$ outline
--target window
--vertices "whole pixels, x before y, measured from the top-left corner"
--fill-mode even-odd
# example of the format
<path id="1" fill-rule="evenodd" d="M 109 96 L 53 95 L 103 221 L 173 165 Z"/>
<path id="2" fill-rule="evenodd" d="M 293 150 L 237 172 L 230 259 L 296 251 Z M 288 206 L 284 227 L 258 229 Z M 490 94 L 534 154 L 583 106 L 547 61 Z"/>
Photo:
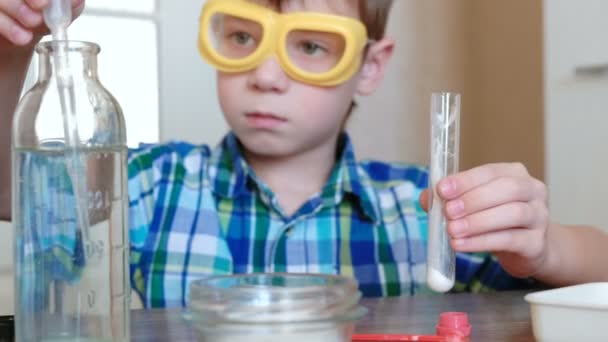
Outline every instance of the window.
<path id="1" fill-rule="evenodd" d="M 69 39 L 95 42 L 101 46 L 101 52 L 98 58 L 98 67 L 101 82 L 116 98 L 121 105 L 126 120 L 128 145 L 133 148 L 143 142 L 150 143 L 159 142 L 159 102 L 158 21 L 156 11 L 155 0 L 87 0 L 85 10 L 81 17 L 71 25 L 68 32 Z"/>
<path id="2" fill-rule="evenodd" d="M 87 0 L 86 2 L 87 10 L 91 9 L 98 10 L 106 10 L 126 12 L 131 13 L 154 14 L 156 9 L 156 5 L 155 0 L 127 0 L 129 1 L 121 0 Z"/>

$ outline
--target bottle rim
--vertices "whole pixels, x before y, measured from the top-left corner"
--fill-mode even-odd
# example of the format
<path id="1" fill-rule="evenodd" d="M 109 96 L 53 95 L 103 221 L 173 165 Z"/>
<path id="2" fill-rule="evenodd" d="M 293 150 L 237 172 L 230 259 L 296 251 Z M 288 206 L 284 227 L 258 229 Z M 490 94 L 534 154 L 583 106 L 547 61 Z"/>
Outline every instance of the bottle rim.
<path id="1" fill-rule="evenodd" d="M 35 51 L 40 54 L 50 54 L 54 52 L 59 47 L 63 48 L 64 50 L 66 47 L 68 52 L 75 52 L 89 54 L 97 54 L 102 50 L 98 44 L 92 42 L 72 40 L 68 40 L 66 41 L 44 41 L 37 44 L 35 48 Z"/>

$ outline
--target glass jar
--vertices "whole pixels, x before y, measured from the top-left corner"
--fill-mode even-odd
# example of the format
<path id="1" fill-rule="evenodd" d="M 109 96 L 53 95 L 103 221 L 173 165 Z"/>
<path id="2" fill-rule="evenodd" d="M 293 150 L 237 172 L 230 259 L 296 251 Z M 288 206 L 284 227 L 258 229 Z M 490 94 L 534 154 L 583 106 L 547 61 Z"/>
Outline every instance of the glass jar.
<path id="1" fill-rule="evenodd" d="M 62 41 L 41 43 L 35 49 L 39 62 L 38 81 L 24 96 L 16 109 L 12 138 L 13 174 L 13 223 L 15 231 L 15 331 L 17 341 L 129 341 L 129 296 L 127 214 L 128 209 L 126 164 L 127 158 L 125 123 L 119 104 L 100 83 L 97 72 L 97 55 L 101 49 L 94 43 Z M 58 70 L 51 56 L 60 49 L 67 59 L 61 70 L 63 76 L 69 75 L 70 82 L 58 83 Z M 65 120 L 66 104 L 71 114 L 71 121 Z"/>
<path id="2" fill-rule="evenodd" d="M 195 281 L 191 284 L 189 296 L 189 311 L 191 323 L 197 331 L 201 342 L 226 342 L 239 341 L 260 342 L 308 342 L 312 341 L 335 342 L 350 342 L 354 327 L 354 323 L 365 315 L 366 309 L 358 304 L 361 295 L 355 280 L 341 276 L 304 274 L 249 274 L 247 275 L 219 276 Z"/>

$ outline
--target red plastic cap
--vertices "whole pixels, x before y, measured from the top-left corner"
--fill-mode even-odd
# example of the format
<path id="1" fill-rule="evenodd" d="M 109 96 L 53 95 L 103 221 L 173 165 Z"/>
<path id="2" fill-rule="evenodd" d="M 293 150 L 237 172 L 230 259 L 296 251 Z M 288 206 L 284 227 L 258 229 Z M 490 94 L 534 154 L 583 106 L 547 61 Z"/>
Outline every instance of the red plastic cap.
<path id="1" fill-rule="evenodd" d="M 472 328 L 469 322 L 467 313 L 461 312 L 445 312 L 440 314 L 439 321 L 436 328 L 438 336 L 452 336 L 469 337 L 471 333 Z"/>

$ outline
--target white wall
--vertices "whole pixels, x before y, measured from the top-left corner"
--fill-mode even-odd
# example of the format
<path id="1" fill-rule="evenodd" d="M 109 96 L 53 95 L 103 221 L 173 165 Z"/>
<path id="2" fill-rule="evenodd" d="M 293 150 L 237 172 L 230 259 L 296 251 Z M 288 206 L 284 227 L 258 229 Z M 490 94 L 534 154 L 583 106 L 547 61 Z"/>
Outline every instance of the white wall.
<path id="1" fill-rule="evenodd" d="M 353 137 L 357 153 L 360 158 L 372 158 L 390 161 L 396 160 L 428 164 L 430 94 L 435 91 L 464 91 L 465 56 L 466 49 L 463 45 L 465 31 L 463 26 L 464 12 L 460 1 L 421 0 L 399 0 L 394 2 L 394 7 L 391 13 L 387 35 L 396 41 L 395 53 L 381 88 L 370 98 L 361 98 L 359 109 L 354 115 L 348 128 Z"/>
<path id="2" fill-rule="evenodd" d="M 160 40 L 160 104 L 161 112 L 160 127 L 161 141 L 176 139 L 197 143 L 206 143 L 215 145 L 225 133 L 227 129 L 222 117 L 217 100 L 215 80 L 215 71 L 200 58 L 197 49 L 197 41 L 199 17 L 204 0 L 186 1 L 158 1 L 160 20 L 159 36 Z"/>
<path id="3" fill-rule="evenodd" d="M 591 224 L 608 229 L 608 211 L 605 206 L 608 196 L 608 182 L 606 182 L 606 170 L 608 170 L 608 153 L 604 150 L 608 144 L 608 113 L 606 105 L 608 94 L 608 72 L 595 76 L 588 77 L 576 76 L 575 71 L 576 67 L 595 65 L 608 65 L 608 21 L 606 17 L 608 10 L 608 0 L 551 0 L 545 2 L 545 75 L 547 178 L 550 194 L 550 205 L 554 218 L 564 223 L 582 223 Z"/>

